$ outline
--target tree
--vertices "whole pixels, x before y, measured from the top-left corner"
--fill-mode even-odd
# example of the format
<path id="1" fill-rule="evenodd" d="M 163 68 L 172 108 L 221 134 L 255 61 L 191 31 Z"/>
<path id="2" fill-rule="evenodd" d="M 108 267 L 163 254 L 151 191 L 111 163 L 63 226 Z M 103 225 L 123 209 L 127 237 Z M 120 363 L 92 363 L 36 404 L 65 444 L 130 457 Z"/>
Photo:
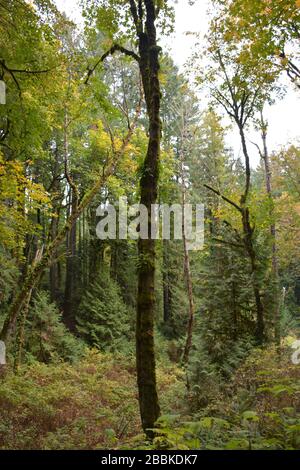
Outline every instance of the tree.
<path id="1" fill-rule="evenodd" d="M 245 166 L 245 176 L 243 193 L 241 194 L 239 204 L 223 195 L 217 190 L 208 185 L 206 187 L 219 196 L 233 207 L 240 213 L 243 233 L 243 241 L 250 264 L 253 289 L 256 305 L 257 320 L 256 339 L 258 344 L 262 344 L 265 338 L 264 309 L 260 287 L 260 269 L 254 241 L 254 227 L 250 217 L 249 198 L 251 178 L 251 174 L 250 159 L 246 140 L 245 129 L 248 122 L 261 102 L 264 91 L 261 87 L 261 78 L 257 79 L 256 75 L 251 75 L 248 68 L 243 69 L 240 63 L 236 61 L 235 50 L 226 49 L 222 50 L 218 39 L 212 34 L 210 53 L 214 63 L 207 75 L 207 79 L 211 85 L 211 95 L 215 102 L 221 105 L 228 115 L 235 123 L 238 129 L 240 135 Z"/>
<path id="2" fill-rule="evenodd" d="M 140 201 L 148 210 L 148 238 L 144 239 L 140 238 L 138 242 L 139 259 L 138 266 L 138 286 L 137 307 L 136 340 L 137 379 L 139 392 L 139 400 L 142 424 L 144 430 L 149 436 L 153 436 L 152 428 L 160 413 L 156 384 L 155 359 L 153 330 L 154 324 L 154 308 L 155 302 L 154 293 L 155 271 L 155 240 L 150 239 L 151 229 L 151 205 L 155 203 L 157 199 L 161 130 L 160 113 L 160 102 L 161 98 L 159 74 L 159 54 L 161 49 L 157 42 L 156 22 L 159 18 L 161 7 L 153 0 L 147 0 L 139 1 L 132 0 L 128 2 L 110 2 L 110 24 L 112 28 L 109 32 L 113 45 L 100 58 L 93 67 L 89 68 L 86 84 L 98 65 L 104 61 L 108 56 L 119 52 L 135 60 L 138 64 L 142 81 L 147 113 L 149 121 L 149 139 L 140 182 Z M 114 40 L 119 34 L 122 38 L 121 30 L 115 28 L 119 14 L 118 9 L 120 5 L 130 7 L 126 9 L 125 18 L 130 17 L 134 28 L 130 33 L 137 43 L 138 54 Z M 103 13 L 104 5 L 99 1 L 98 13 Z M 101 26 L 107 31 L 107 26 L 97 16 Z M 163 10 L 168 11 L 167 4 Z"/>
<path id="3" fill-rule="evenodd" d="M 227 128 L 223 128 L 219 116 L 210 109 L 202 115 L 197 127 L 192 150 L 188 153 L 187 164 L 190 175 L 189 197 L 193 201 L 201 201 L 205 207 L 205 242 L 203 250 L 199 252 L 194 260 L 194 294 L 200 314 L 196 318 L 194 333 L 194 343 L 189 364 L 190 388 L 196 387 L 194 391 L 201 403 L 207 401 L 207 388 L 212 380 L 223 381 L 229 378 L 249 349 L 256 326 L 255 318 L 256 312 L 252 282 L 249 273 L 249 260 L 245 252 L 239 212 L 219 195 L 204 186 L 209 185 L 233 201 L 238 198 L 240 189 L 244 187 L 244 168 L 240 168 L 239 162 L 234 161 L 231 149 L 226 147 L 225 140 Z"/>
<path id="4" fill-rule="evenodd" d="M 281 297 L 279 280 L 276 235 L 276 227 L 274 219 L 274 204 L 272 188 L 272 176 L 271 165 L 267 143 L 267 137 L 268 123 L 265 121 L 262 110 L 260 113 L 260 118 L 258 122 L 258 127 L 261 133 L 261 137 L 263 146 L 263 151 L 257 145 L 260 156 L 264 164 L 266 192 L 268 196 L 269 204 L 270 231 L 271 243 L 271 254 L 272 266 L 273 282 L 272 286 L 274 290 L 274 297 L 275 297 L 273 318 L 274 322 L 274 337 L 277 347 L 280 348 L 280 317 Z"/>
<path id="5" fill-rule="evenodd" d="M 183 97 L 179 107 L 177 104 L 177 132 L 178 132 L 176 149 L 178 162 L 178 173 L 181 184 L 182 223 L 182 233 L 184 260 L 184 272 L 187 290 L 189 311 L 188 315 L 186 339 L 183 355 L 183 362 L 187 365 L 192 344 L 193 331 L 194 325 L 195 305 L 193 291 L 193 286 L 190 262 L 190 258 L 186 236 L 186 228 L 185 207 L 188 202 L 188 190 L 190 183 L 187 169 L 188 155 L 193 148 L 193 122 L 198 116 L 198 110 L 194 102 L 194 96 Z"/>
<path id="6" fill-rule="evenodd" d="M 129 311 L 121 297 L 119 285 L 110 277 L 107 269 L 103 268 L 83 296 L 76 318 L 77 324 L 77 330 L 84 339 L 92 346 L 104 351 L 107 350 L 119 350 L 126 343 L 125 338 L 129 338 L 129 327 L 131 322 Z"/>

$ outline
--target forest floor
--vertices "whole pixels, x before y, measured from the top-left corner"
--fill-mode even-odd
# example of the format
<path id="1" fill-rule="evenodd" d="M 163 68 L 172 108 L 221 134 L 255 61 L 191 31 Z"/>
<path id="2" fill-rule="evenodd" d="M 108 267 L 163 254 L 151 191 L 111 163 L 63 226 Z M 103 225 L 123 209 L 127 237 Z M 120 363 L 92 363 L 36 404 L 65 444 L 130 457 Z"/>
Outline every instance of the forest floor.
<path id="1" fill-rule="evenodd" d="M 159 422 L 160 434 L 152 445 L 146 442 L 141 430 L 138 408 L 134 357 L 126 358 L 122 355 L 102 354 L 92 349 L 79 363 L 72 365 L 64 363 L 47 365 L 39 363 L 23 366 L 17 375 L 7 370 L 6 378 L 0 384 L 0 449 L 92 449 L 115 448 L 121 449 L 154 448 L 192 449 L 300 449 L 300 365 L 294 365 L 291 361 L 291 348 L 284 348 L 280 359 L 272 347 L 263 351 L 254 350 L 230 380 L 217 387 L 204 380 L 198 389 L 202 392 L 187 392 L 185 372 L 171 362 L 158 364 L 157 372 L 159 396 L 163 415 Z M 206 395 L 210 398 L 204 406 L 203 399 Z"/>
<path id="2" fill-rule="evenodd" d="M 142 441 L 137 392 L 135 372 L 135 363 L 133 358 L 127 359 L 123 356 L 103 354 L 92 349 L 80 363 L 72 365 L 65 363 L 48 365 L 36 362 L 30 366 L 23 366 L 18 373 L 8 372 L 4 381 L 0 382 L 0 449 L 88 449 L 125 447 L 128 442 Z M 182 413 L 184 389 L 183 372 L 173 364 L 164 367 L 160 366 L 157 371 L 158 390 L 162 400 L 161 405 L 163 413 L 170 413 L 169 403 L 176 411 Z M 177 402 L 182 409 L 177 409 Z"/>

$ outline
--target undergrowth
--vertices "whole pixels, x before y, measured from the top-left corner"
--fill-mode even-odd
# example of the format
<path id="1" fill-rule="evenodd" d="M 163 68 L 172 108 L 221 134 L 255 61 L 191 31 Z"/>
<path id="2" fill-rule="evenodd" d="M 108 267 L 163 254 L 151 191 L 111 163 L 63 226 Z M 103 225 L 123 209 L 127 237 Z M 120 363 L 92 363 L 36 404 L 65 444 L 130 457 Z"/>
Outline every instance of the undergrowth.
<path id="1" fill-rule="evenodd" d="M 37 362 L 23 366 L 17 375 L 8 370 L 0 385 L 0 449 L 216 449 L 300 449 L 300 366 L 291 363 L 291 348 L 283 348 L 280 358 L 273 347 L 264 350 L 254 349 L 228 382 L 216 381 L 213 388 L 210 381 L 197 384 L 189 384 L 191 388 L 186 389 L 186 376 L 182 369 L 169 362 L 160 360 L 157 371 L 158 387 L 162 412 L 156 426 L 156 437 L 152 443 L 148 443 L 141 431 L 136 383 L 134 358 L 118 354 L 101 353 L 91 349 L 77 364 L 64 363 L 44 364 Z M 198 393 L 201 388 L 201 398 L 206 392 L 209 397 L 207 404 L 199 408 Z"/>

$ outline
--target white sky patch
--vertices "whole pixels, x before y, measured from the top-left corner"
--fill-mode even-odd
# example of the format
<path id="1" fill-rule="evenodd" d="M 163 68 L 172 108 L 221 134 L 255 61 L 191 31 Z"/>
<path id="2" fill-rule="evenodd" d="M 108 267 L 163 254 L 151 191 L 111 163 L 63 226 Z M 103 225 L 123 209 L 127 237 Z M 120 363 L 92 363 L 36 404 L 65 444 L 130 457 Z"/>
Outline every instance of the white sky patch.
<path id="1" fill-rule="evenodd" d="M 188 0 L 178 0 L 175 6 L 175 33 L 162 41 L 163 46 L 168 50 L 174 61 L 179 67 L 180 71 L 184 73 L 184 64 L 192 53 L 195 42 L 195 38 L 191 35 L 185 34 L 188 32 L 197 32 L 204 36 L 207 31 L 209 24 L 209 17 L 207 10 L 211 4 L 210 0 L 197 0 L 193 6 L 189 5 Z M 293 86 L 285 76 L 282 80 L 287 86 L 287 92 L 284 98 L 271 107 L 266 107 L 265 114 L 269 124 L 268 143 L 270 153 L 288 143 L 298 141 L 300 137 L 299 113 L 300 109 L 300 91 L 293 89 Z M 55 0 L 59 9 L 66 12 L 67 16 L 75 22 L 81 22 L 81 17 L 79 3 L 75 0 Z M 240 142 L 238 134 L 234 129 L 228 133 L 226 144 L 232 147 L 236 156 L 240 155 Z M 254 146 L 249 143 L 249 149 L 252 166 L 256 166 L 259 162 L 259 158 L 258 153 Z M 248 139 L 260 144 L 260 138 L 258 134 L 253 131 L 249 131 Z M 206 104 L 204 101 L 204 108 Z"/>
<path id="2" fill-rule="evenodd" d="M 79 6 L 79 2 L 75 0 L 54 0 L 54 4 L 55 2 L 60 11 L 64 11 L 70 19 L 74 21 L 75 22 L 80 22 L 81 16 L 81 10 Z"/>

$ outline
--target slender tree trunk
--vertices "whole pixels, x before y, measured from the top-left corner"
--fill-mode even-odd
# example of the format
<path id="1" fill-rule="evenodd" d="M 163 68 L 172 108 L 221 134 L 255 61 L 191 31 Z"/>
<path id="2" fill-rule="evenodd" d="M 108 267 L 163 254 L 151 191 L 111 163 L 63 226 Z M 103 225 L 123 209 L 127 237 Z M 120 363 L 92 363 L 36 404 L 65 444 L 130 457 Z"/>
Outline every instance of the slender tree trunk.
<path id="1" fill-rule="evenodd" d="M 180 174 L 182 183 L 181 185 L 182 207 L 182 234 L 184 257 L 184 271 L 187 288 L 188 297 L 189 305 L 189 312 L 187 326 L 187 334 L 185 346 L 183 354 L 183 363 L 187 364 L 188 362 L 190 350 L 192 346 L 192 340 L 194 320 L 194 303 L 193 294 L 192 279 L 190 267 L 190 262 L 189 253 L 187 247 L 187 243 L 185 230 L 186 226 L 185 219 L 186 190 L 186 178 L 184 166 L 184 159 L 185 133 L 185 129 L 183 129 L 180 155 Z M 185 127 L 185 121 L 184 124 Z"/>
<path id="2" fill-rule="evenodd" d="M 165 325 L 169 325 L 171 317 L 171 294 L 169 274 L 168 257 L 168 241 L 164 239 L 163 244 L 163 318 Z"/>
<path id="3" fill-rule="evenodd" d="M 84 210 L 82 214 L 82 241 L 83 263 L 83 285 L 85 288 L 88 284 L 89 276 L 89 269 L 88 265 L 89 257 L 89 244 L 88 233 L 86 219 L 86 210 Z"/>
<path id="4" fill-rule="evenodd" d="M 67 234 L 66 272 L 65 287 L 64 299 L 63 314 L 63 320 L 66 325 L 71 331 L 75 331 L 75 316 L 73 311 L 74 303 L 74 294 L 75 290 L 76 272 L 78 267 L 76 264 L 76 221 L 72 226 L 70 230 Z M 74 193 L 72 190 L 72 207 L 71 212 L 74 213 L 77 207 L 77 199 L 74 195 Z"/>
<path id="5" fill-rule="evenodd" d="M 66 243 L 67 244 L 66 251 L 66 268 L 65 291 L 64 298 L 63 319 L 65 324 L 71 331 L 75 331 L 75 316 L 73 310 L 73 306 L 75 305 L 74 298 L 74 288 L 76 272 L 76 233 L 77 229 L 76 225 L 77 221 L 76 217 L 73 223 L 67 232 Z M 67 109 L 65 110 L 64 127 L 64 153 L 65 175 L 70 188 L 71 210 L 71 215 L 77 212 L 79 196 L 77 187 L 74 180 L 69 171 L 69 138 L 68 133 L 69 123 Z"/>
<path id="6" fill-rule="evenodd" d="M 55 262 L 50 266 L 50 291 L 51 301 L 54 302 L 57 300 L 58 293 L 59 287 L 59 281 L 58 264 L 59 263 Z M 58 231 L 58 217 L 53 216 L 51 222 L 50 233 L 51 241 L 53 241 L 57 235 Z M 53 257 L 56 258 L 57 254 L 56 252 Z"/>
<path id="7" fill-rule="evenodd" d="M 244 131 L 244 127 L 238 123 L 239 131 L 241 139 L 242 147 L 245 163 L 245 177 L 246 175 L 245 182 L 245 186 L 244 193 L 241 198 L 241 199 L 244 204 L 246 203 L 250 187 L 251 170 L 250 165 L 250 160 L 247 147 L 245 135 Z"/>
<path id="8" fill-rule="evenodd" d="M 58 178 L 60 173 L 59 154 L 57 139 L 56 143 L 56 147 L 54 155 L 55 159 L 55 163 L 53 175 L 53 182 L 51 186 L 53 210 L 54 214 L 51 219 L 50 230 L 50 241 L 53 241 L 56 237 L 58 233 L 59 229 L 60 214 L 63 195 L 61 193 L 60 183 Z M 49 275 L 50 291 L 51 301 L 57 301 L 59 289 L 59 266 L 58 262 L 54 261 L 50 268 Z M 54 253 L 53 257 L 57 259 L 57 253 Z"/>
<path id="9" fill-rule="evenodd" d="M 151 239 L 151 205 L 157 202 L 158 169 L 160 150 L 161 127 L 160 116 L 160 106 L 159 57 L 160 48 L 157 46 L 155 22 L 156 18 L 156 3 L 152 0 L 144 0 L 146 18 L 144 31 L 140 29 L 139 23 L 135 20 L 139 39 L 139 45 L 140 59 L 139 63 L 149 120 L 149 138 L 147 152 L 145 157 L 140 185 L 141 196 L 140 203 L 146 206 L 148 213 L 148 239 L 139 239 L 138 246 L 139 259 L 138 272 L 137 318 L 136 327 L 136 349 L 137 377 L 140 411 L 143 429 L 149 437 L 153 436 L 152 430 L 160 413 L 157 393 L 154 342 L 154 322 L 155 300 L 154 286 L 155 278 L 155 240 Z M 133 17 L 137 18 L 137 11 L 132 11 Z"/>
<path id="10" fill-rule="evenodd" d="M 231 283 L 231 288 L 232 308 L 232 318 L 233 326 L 232 324 L 233 337 L 234 341 L 237 341 L 238 337 L 238 309 L 236 303 L 237 292 L 236 285 L 236 284 L 233 280 Z"/>
<path id="11" fill-rule="evenodd" d="M 141 194 L 140 201 L 148 210 L 148 235 L 151 236 L 151 205 L 155 203 L 157 199 L 158 175 L 161 131 L 160 112 L 160 101 L 161 95 L 159 77 L 159 53 L 161 49 L 157 43 L 155 22 L 159 13 L 160 7 L 155 0 L 129 0 L 131 14 L 136 30 L 139 55 L 117 44 L 113 45 L 97 62 L 94 67 L 89 69 L 85 83 L 87 84 L 90 76 L 94 71 L 98 64 L 104 61 L 107 56 L 118 51 L 137 60 L 139 65 L 149 122 L 149 135 L 148 146 L 140 182 L 140 190 Z M 152 429 L 160 413 L 157 393 L 155 363 L 154 340 L 154 311 L 155 307 L 154 292 L 155 266 L 155 240 L 149 239 L 139 239 L 138 246 L 139 259 L 138 266 L 138 286 L 137 307 L 136 342 L 137 378 L 141 419 L 143 428 L 149 437 L 153 436 Z"/>
<path id="12" fill-rule="evenodd" d="M 242 219 L 244 235 L 244 242 L 248 255 L 250 262 L 253 288 L 256 306 L 257 317 L 256 322 L 256 330 L 255 334 L 256 338 L 258 344 L 263 344 L 264 340 L 264 331 L 265 327 L 264 322 L 264 310 L 261 298 L 259 281 L 258 276 L 258 270 L 256 254 L 253 244 L 253 229 L 250 223 L 250 215 L 248 207 L 242 206 Z"/>
<path id="13" fill-rule="evenodd" d="M 273 207 L 272 184 L 272 177 L 269 154 L 267 144 L 267 124 L 264 120 L 262 112 L 261 115 L 261 133 L 263 145 L 263 152 L 261 156 L 264 162 L 265 173 L 266 191 L 269 199 L 270 205 L 269 213 L 271 221 L 270 226 L 270 232 L 272 243 L 272 270 L 274 282 L 275 297 L 274 314 L 274 339 L 276 345 L 279 349 L 281 340 L 280 321 L 281 296 L 279 282 L 278 265 L 276 241 L 276 226 L 273 220 L 274 212 Z"/>
<path id="14" fill-rule="evenodd" d="M 264 341 L 265 337 L 265 331 L 264 309 L 261 297 L 257 258 L 253 241 L 253 234 L 254 230 L 251 225 L 249 208 L 247 206 L 247 202 L 250 186 L 250 177 L 251 173 L 250 166 L 250 160 L 246 143 L 245 135 L 243 126 L 239 124 L 239 129 L 245 161 L 245 171 L 246 175 L 245 188 L 244 192 L 241 198 L 242 222 L 244 235 L 244 243 L 250 261 L 252 280 L 253 289 L 256 307 L 257 318 L 256 321 L 256 330 L 255 334 L 257 343 L 261 345 Z"/>
<path id="15" fill-rule="evenodd" d="M 259 267 L 255 250 L 253 233 L 255 228 L 251 226 L 250 214 L 248 204 L 248 197 L 250 188 L 251 170 L 249 157 L 244 129 L 247 122 L 254 110 L 259 90 L 257 89 L 252 93 L 244 89 L 240 95 L 228 75 L 224 61 L 221 54 L 220 50 L 217 50 L 217 54 L 221 71 L 223 72 L 225 83 L 231 98 L 231 102 L 218 89 L 218 100 L 222 105 L 230 117 L 234 119 L 239 131 L 245 163 L 245 184 L 244 191 L 240 199 L 240 206 L 238 206 L 227 198 L 222 197 L 238 209 L 242 216 L 242 221 L 245 249 L 250 261 L 252 286 L 255 300 L 257 317 L 256 322 L 256 330 L 255 335 L 257 343 L 260 345 L 264 342 L 265 336 L 265 330 L 264 307 L 262 301 L 260 289 Z M 251 105 L 248 103 L 252 99 Z"/>
<path id="16" fill-rule="evenodd" d="M 192 283 L 192 279 L 190 267 L 190 262 L 189 253 L 187 247 L 185 229 L 185 216 L 184 212 L 185 200 L 185 188 L 183 188 L 182 201 L 182 234 L 184 254 L 184 269 L 187 287 L 189 304 L 189 315 L 187 327 L 187 334 L 185 346 L 183 356 L 183 363 L 186 364 L 188 363 L 189 355 L 191 348 L 192 344 L 192 340 L 194 320 L 194 304 Z"/>

